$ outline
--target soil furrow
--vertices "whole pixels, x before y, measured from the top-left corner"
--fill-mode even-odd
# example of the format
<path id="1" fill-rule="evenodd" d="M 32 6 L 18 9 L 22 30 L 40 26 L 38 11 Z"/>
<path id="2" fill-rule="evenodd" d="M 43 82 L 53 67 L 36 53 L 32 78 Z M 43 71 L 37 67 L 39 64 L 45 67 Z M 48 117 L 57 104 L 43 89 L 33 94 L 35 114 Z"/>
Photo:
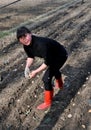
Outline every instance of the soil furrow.
<path id="1" fill-rule="evenodd" d="M 15 77 L 11 75 L 11 77 L 8 76 L 6 80 L 1 84 L 1 88 L 0 88 L 2 91 L 0 94 L 0 98 L 1 100 L 0 105 L 0 109 L 4 111 L 1 111 L 1 113 L 0 117 L 3 117 L 2 119 L 2 121 L 4 117 L 5 120 L 7 113 L 8 115 L 11 110 L 10 106 L 11 108 L 11 106 L 14 107 L 15 107 L 16 101 L 17 100 L 22 96 L 23 96 L 23 93 L 26 92 L 27 89 L 30 89 L 30 87 L 34 81 L 28 80 L 27 80 L 22 77 L 23 75 L 23 74 L 20 72 L 24 70 L 18 70 L 19 73 L 21 73 L 21 74 L 18 74 L 18 72 L 15 76 Z M 36 61 L 34 65 L 35 67 L 40 65 L 42 61 L 38 60 L 39 61 Z M 5 93 L 7 97 L 7 100 L 5 100 L 4 95 Z M 34 67 L 30 68 L 33 69 L 34 69 Z M 13 79 L 11 78 L 12 76 L 13 78 Z M 36 82 L 38 82 L 37 79 Z M 36 89 L 35 87 L 34 89 Z M 5 112 L 6 110 L 6 114 Z M 0 119 L 1 121 L 1 118 Z"/>
<path id="2" fill-rule="evenodd" d="M 57 14 L 58 15 L 54 17 L 44 23 L 43 21 L 43 26 L 41 25 L 42 26 L 38 27 L 37 31 L 38 33 L 41 32 L 42 29 L 42 33 L 43 35 L 46 34 L 46 36 L 50 37 L 51 35 L 51 38 L 53 34 L 54 35 L 53 39 L 54 38 L 55 40 L 56 37 L 55 36 L 59 36 L 57 35 L 61 34 L 56 32 L 59 30 L 60 29 L 62 33 L 65 31 L 65 26 L 67 30 L 66 23 L 68 27 L 70 23 L 69 21 L 73 21 L 75 18 L 77 21 L 77 17 L 81 15 L 79 14 L 82 14 L 82 11 L 84 14 L 84 10 L 88 7 L 84 6 L 83 7 L 81 11 L 80 6 L 81 6 L 79 3 L 79 9 L 77 8 L 78 9 L 74 9 L 74 5 L 73 8 L 71 8 L 68 14 L 66 10 L 66 12 L 64 11 L 62 15 L 61 13 L 61 16 Z M 52 28 L 51 23 L 53 26 L 54 27 L 56 27 L 54 28 Z M 65 13 L 66 15 L 67 16 L 64 15 Z M 48 28 L 49 29 L 46 28 L 47 26 Z M 57 20 L 56 18 L 57 16 Z M 58 30 L 57 29 L 56 28 L 58 28 Z M 47 30 L 47 34 L 46 32 Z"/>
<path id="3" fill-rule="evenodd" d="M 52 4 L 47 11 L 50 10 L 52 11 L 45 13 L 47 14 L 35 18 L 39 21 L 34 21 L 30 24 L 25 25 L 36 34 L 45 35 L 49 37 L 57 40 L 63 44 L 66 48 L 69 54 L 68 60 L 64 66 L 61 71 L 62 71 L 64 82 L 64 87 L 63 91 L 58 89 L 54 88 L 54 96 L 52 105 L 49 109 L 42 111 L 37 110 L 36 107 L 38 105 L 43 101 L 43 91 L 44 91 L 42 79 L 43 73 L 41 73 L 31 80 L 24 78 L 24 70 L 26 54 L 23 55 L 23 51 L 24 50 L 20 49 L 21 45 L 17 44 L 16 39 L 14 43 L 8 35 L 5 39 L 1 39 L 2 44 L 0 49 L 0 56 L 1 60 L 0 67 L 1 68 L 0 73 L 2 72 L 2 77 L 4 78 L 0 82 L 0 130 L 8 130 L 6 129 L 13 130 L 43 130 L 47 129 L 52 130 L 84 130 L 90 130 L 90 126 L 91 122 L 90 121 L 91 117 L 90 115 L 91 111 L 90 106 L 91 108 L 91 91 L 90 87 L 91 81 L 91 40 L 91 12 L 90 10 L 91 6 L 91 2 L 88 0 L 86 0 L 84 4 L 80 4 L 81 1 L 72 0 L 66 3 L 63 3 L 62 8 L 58 6 L 59 0 L 58 1 L 56 9 L 52 10 Z M 36 58 L 34 64 L 31 68 L 31 70 L 39 66 L 43 61 L 42 59 Z M 9 63 L 3 64 L 4 58 L 9 60 Z M 49 2 L 49 6 L 51 3 L 53 2 Z M 34 16 L 37 13 L 35 12 Z M 5 42 L 7 38 L 8 40 Z M 13 38 L 14 40 L 14 33 Z M 53 4 L 54 7 L 54 4 L 56 1 Z M 10 44 L 9 42 L 10 39 Z"/>
<path id="4" fill-rule="evenodd" d="M 80 54 L 82 53 L 78 51 L 78 52 L 78 54 L 75 55 L 77 52 L 73 52 L 75 53 L 74 54 L 73 53 L 71 57 L 70 55 L 70 58 L 68 62 L 68 65 L 67 70 L 68 68 L 71 64 L 72 67 L 72 65 L 71 61 L 73 61 L 73 67 L 72 71 L 71 69 L 69 69 L 69 73 L 65 70 L 66 66 L 65 65 L 64 71 L 66 71 L 68 74 L 69 76 L 68 81 L 67 79 L 65 83 L 67 84 L 67 88 L 68 87 L 68 83 L 66 83 L 66 82 L 70 82 L 69 83 L 70 88 L 69 89 L 64 91 L 62 95 L 61 93 L 62 97 L 63 95 L 62 99 L 65 99 L 65 95 L 66 97 L 65 93 L 64 95 L 65 91 L 68 91 L 69 94 L 68 97 L 69 95 L 68 99 L 71 100 L 78 90 L 81 85 L 83 85 L 87 76 L 89 71 L 91 71 L 90 68 L 91 63 L 90 58 L 91 57 L 89 57 L 91 53 L 89 52 L 88 51 L 88 55 L 85 55 L 85 51 L 83 55 Z M 32 110 L 28 113 L 30 113 L 29 115 L 30 117 L 27 117 L 25 121 L 26 123 L 26 124 L 30 122 L 26 122 L 26 120 L 32 121 L 33 120 L 29 118 L 32 117 L 33 118 L 34 113 L 34 109 L 33 111 L 30 107 L 29 110 L 31 109 Z M 28 96 L 27 99 L 26 99 L 24 104 L 27 104 Z M 36 105 L 33 101 L 33 107 L 36 106 Z M 75 89 L 73 89 L 74 87 L 74 82 L 76 82 L 75 85 Z M 25 109 L 23 107 L 23 111 L 24 110 L 26 110 L 26 106 L 25 105 Z M 83 59 L 84 55 L 87 57 Z M 78 56 L 79 55 L 82 55 L 80 56 L 80 60 Z M 79 65 L 79 63 L 80 62 L 83 64 Z M 78 67 L 75 69 L 74 69 L 77 65 Z M 80 82 L 79 79 L 82 79 Z M 87 61 L 86 63 L 86 59 L 88 59 Z M 20 119 L 20 123 L 21 125 L 21 121 Z M 41 96 L 39 99 L 40 101 Z M 74 59 L 75 57 L 76 61 Z M 73 77 L 74 74 L 74 79 Z M 31 100 L 32 102 L 32 97 Z M 24 105 L 19 105 L 22 106 Z M 77 81 L 78 79 L 78 83 Z M 17 114 L 19 114 L 18 112 Z M 31 102 L 30 103 L 31 105 Z M 19 120 L 19 117 L 18 118 Z M 28 118 L 30 119 L 27 119 Z"/>
<path id="5" fill-rule="evenodd" d="M 55 130 L 55 128 L 59 128 L 58 129 L 60 128 L 60 130 L 69 130 L 67 129 L 74 130 L 72 129 L 77 130 L 83 130 L 83 126 L 87 127 L 85 128 L 89 130 L 90 130 L 91 126 L 90 124 L 91 124 L 89 111 L 90 107 L 89 102 L 91 97 L 90 96 L 91 91 L 90 87 L 91 81 L 91 76 L 87 79 L 89 80 L 85 82 L 87 83 L 83 84 L 83 85 L 77 94 L 79 96 L 75 96 L 75 98 L 73 99 L 68 107 L 68 112 L 66 108 L 66 111 L 62 114 L 61 118 L 58 119 L 59 125 L 58 127 L 56 123 L 55 127 L 52 129 Z M 67 117 L 69 113 L 71 113 L 73 117 L 73 119 L 71 120 Z M 87 120 L 84 120 L 84 118 L 86 118 L 87 116 Z"/>

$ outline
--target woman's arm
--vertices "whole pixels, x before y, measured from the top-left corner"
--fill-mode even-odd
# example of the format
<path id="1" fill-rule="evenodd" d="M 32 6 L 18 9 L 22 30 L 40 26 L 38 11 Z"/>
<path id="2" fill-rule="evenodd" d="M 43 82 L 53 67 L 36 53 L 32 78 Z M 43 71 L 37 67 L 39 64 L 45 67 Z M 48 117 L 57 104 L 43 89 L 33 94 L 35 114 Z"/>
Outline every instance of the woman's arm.
<path id="1" fill-rule="evenodd" d="M 47 66 L 44 62 L 41 66 L 34 70 L 29 74 L 30 78 L 32 78 L 36 76 L 36 74 L 46 69 L 47 67 Z"/>
<path id="2" fill-rule="evenodd" d="M 33 62 L 33 58 L 27 58 L 26 62 L 26 66 L 25 69 L 24 74 L 26 78 L 29 78 L 30 71 L 29 67 L 31 66 Z"/>
<path id="3" fill-rule="evenodd" d="M 29 68 L 32 64 L 34 59 L 32 58 L 27 58 L 26 63 L 26 67 L 28 67 Z"/>

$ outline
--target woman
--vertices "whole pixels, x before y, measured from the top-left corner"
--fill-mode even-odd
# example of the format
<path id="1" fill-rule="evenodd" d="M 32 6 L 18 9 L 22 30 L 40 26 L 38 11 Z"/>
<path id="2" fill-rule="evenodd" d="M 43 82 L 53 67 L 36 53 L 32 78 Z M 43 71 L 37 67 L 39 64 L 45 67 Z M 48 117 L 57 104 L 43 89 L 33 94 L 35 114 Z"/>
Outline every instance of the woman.
<path id="1" fill-rule="evenodd" d="M 23 44 L 23 47 L 28 57 L 26 62 L 25 71 L 25 75 L 26 79 L 28 77 L 32 78 L 36 76 L 36 74 L 37 74 L 42 71 L 46 69 L 45 73 L 43 77 L 44 86 L 45 90 L 44 95 L 44 103 L 40 104 L 37 108 L 37 109 L 41 109 L 41 110 L 49 107 L 52 103 L 53 95 L 53 91 L 52 80 L 53 76 L 55 76 L 56 82 L 55 86 L 61 89 L 63 88 L 63 83 L 61 75 L 60 69 L 64 64 L 67 59 L 68 55 L 66 50 L 63 45 L 54 40 L 49 38 L 36 36 L 32 34 L 28 28 L 24 27 L 21 27 L 17 29 L 17 38 L 19 42 Z M 34 57 L 39 57 L 44 59 L 44 63 L 41 66 L 34 70 L 30 73 L 30 71 L 29 69 L 32 64 L 34 60 Z"/>

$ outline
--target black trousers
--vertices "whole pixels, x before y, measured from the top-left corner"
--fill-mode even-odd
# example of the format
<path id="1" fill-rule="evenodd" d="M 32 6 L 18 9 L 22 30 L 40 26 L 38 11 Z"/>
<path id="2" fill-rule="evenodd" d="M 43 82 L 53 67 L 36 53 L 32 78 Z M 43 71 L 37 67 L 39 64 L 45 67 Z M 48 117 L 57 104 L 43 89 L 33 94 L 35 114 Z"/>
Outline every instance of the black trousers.
<path id="1" fill-rule="evenodd" d="M 57 79 L 61 78 L 61 74 L 60 69 L 64 64 L 67 59 L 67 56 L 63 58 L 64 59 L 59 62 L 55 62 L 55 65 L 51 66 L 48 67 L 44 75 L 42 81 L 43 79 L 44 85 L 45 90 L 49 91 L 53 90 L 52 79 L 54 76 L 56 80 Z"/>

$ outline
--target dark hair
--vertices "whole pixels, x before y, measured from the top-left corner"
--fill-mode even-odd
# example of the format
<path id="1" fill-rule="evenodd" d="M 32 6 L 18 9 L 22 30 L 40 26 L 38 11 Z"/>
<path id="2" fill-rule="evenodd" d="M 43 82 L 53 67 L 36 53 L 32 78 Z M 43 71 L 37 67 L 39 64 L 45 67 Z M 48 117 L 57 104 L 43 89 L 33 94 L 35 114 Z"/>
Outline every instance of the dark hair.
<path id="1" fill-rule="evenodd" d="M 20 27 L 17 29 L 17 34 L 16 35 L 18 36 L 16 36 L 19 41 L 19 37 L 20 39 L 21 37 L 26 35 L 24 34 L 31 33 L 29 29 L 24 26 Z"/>

